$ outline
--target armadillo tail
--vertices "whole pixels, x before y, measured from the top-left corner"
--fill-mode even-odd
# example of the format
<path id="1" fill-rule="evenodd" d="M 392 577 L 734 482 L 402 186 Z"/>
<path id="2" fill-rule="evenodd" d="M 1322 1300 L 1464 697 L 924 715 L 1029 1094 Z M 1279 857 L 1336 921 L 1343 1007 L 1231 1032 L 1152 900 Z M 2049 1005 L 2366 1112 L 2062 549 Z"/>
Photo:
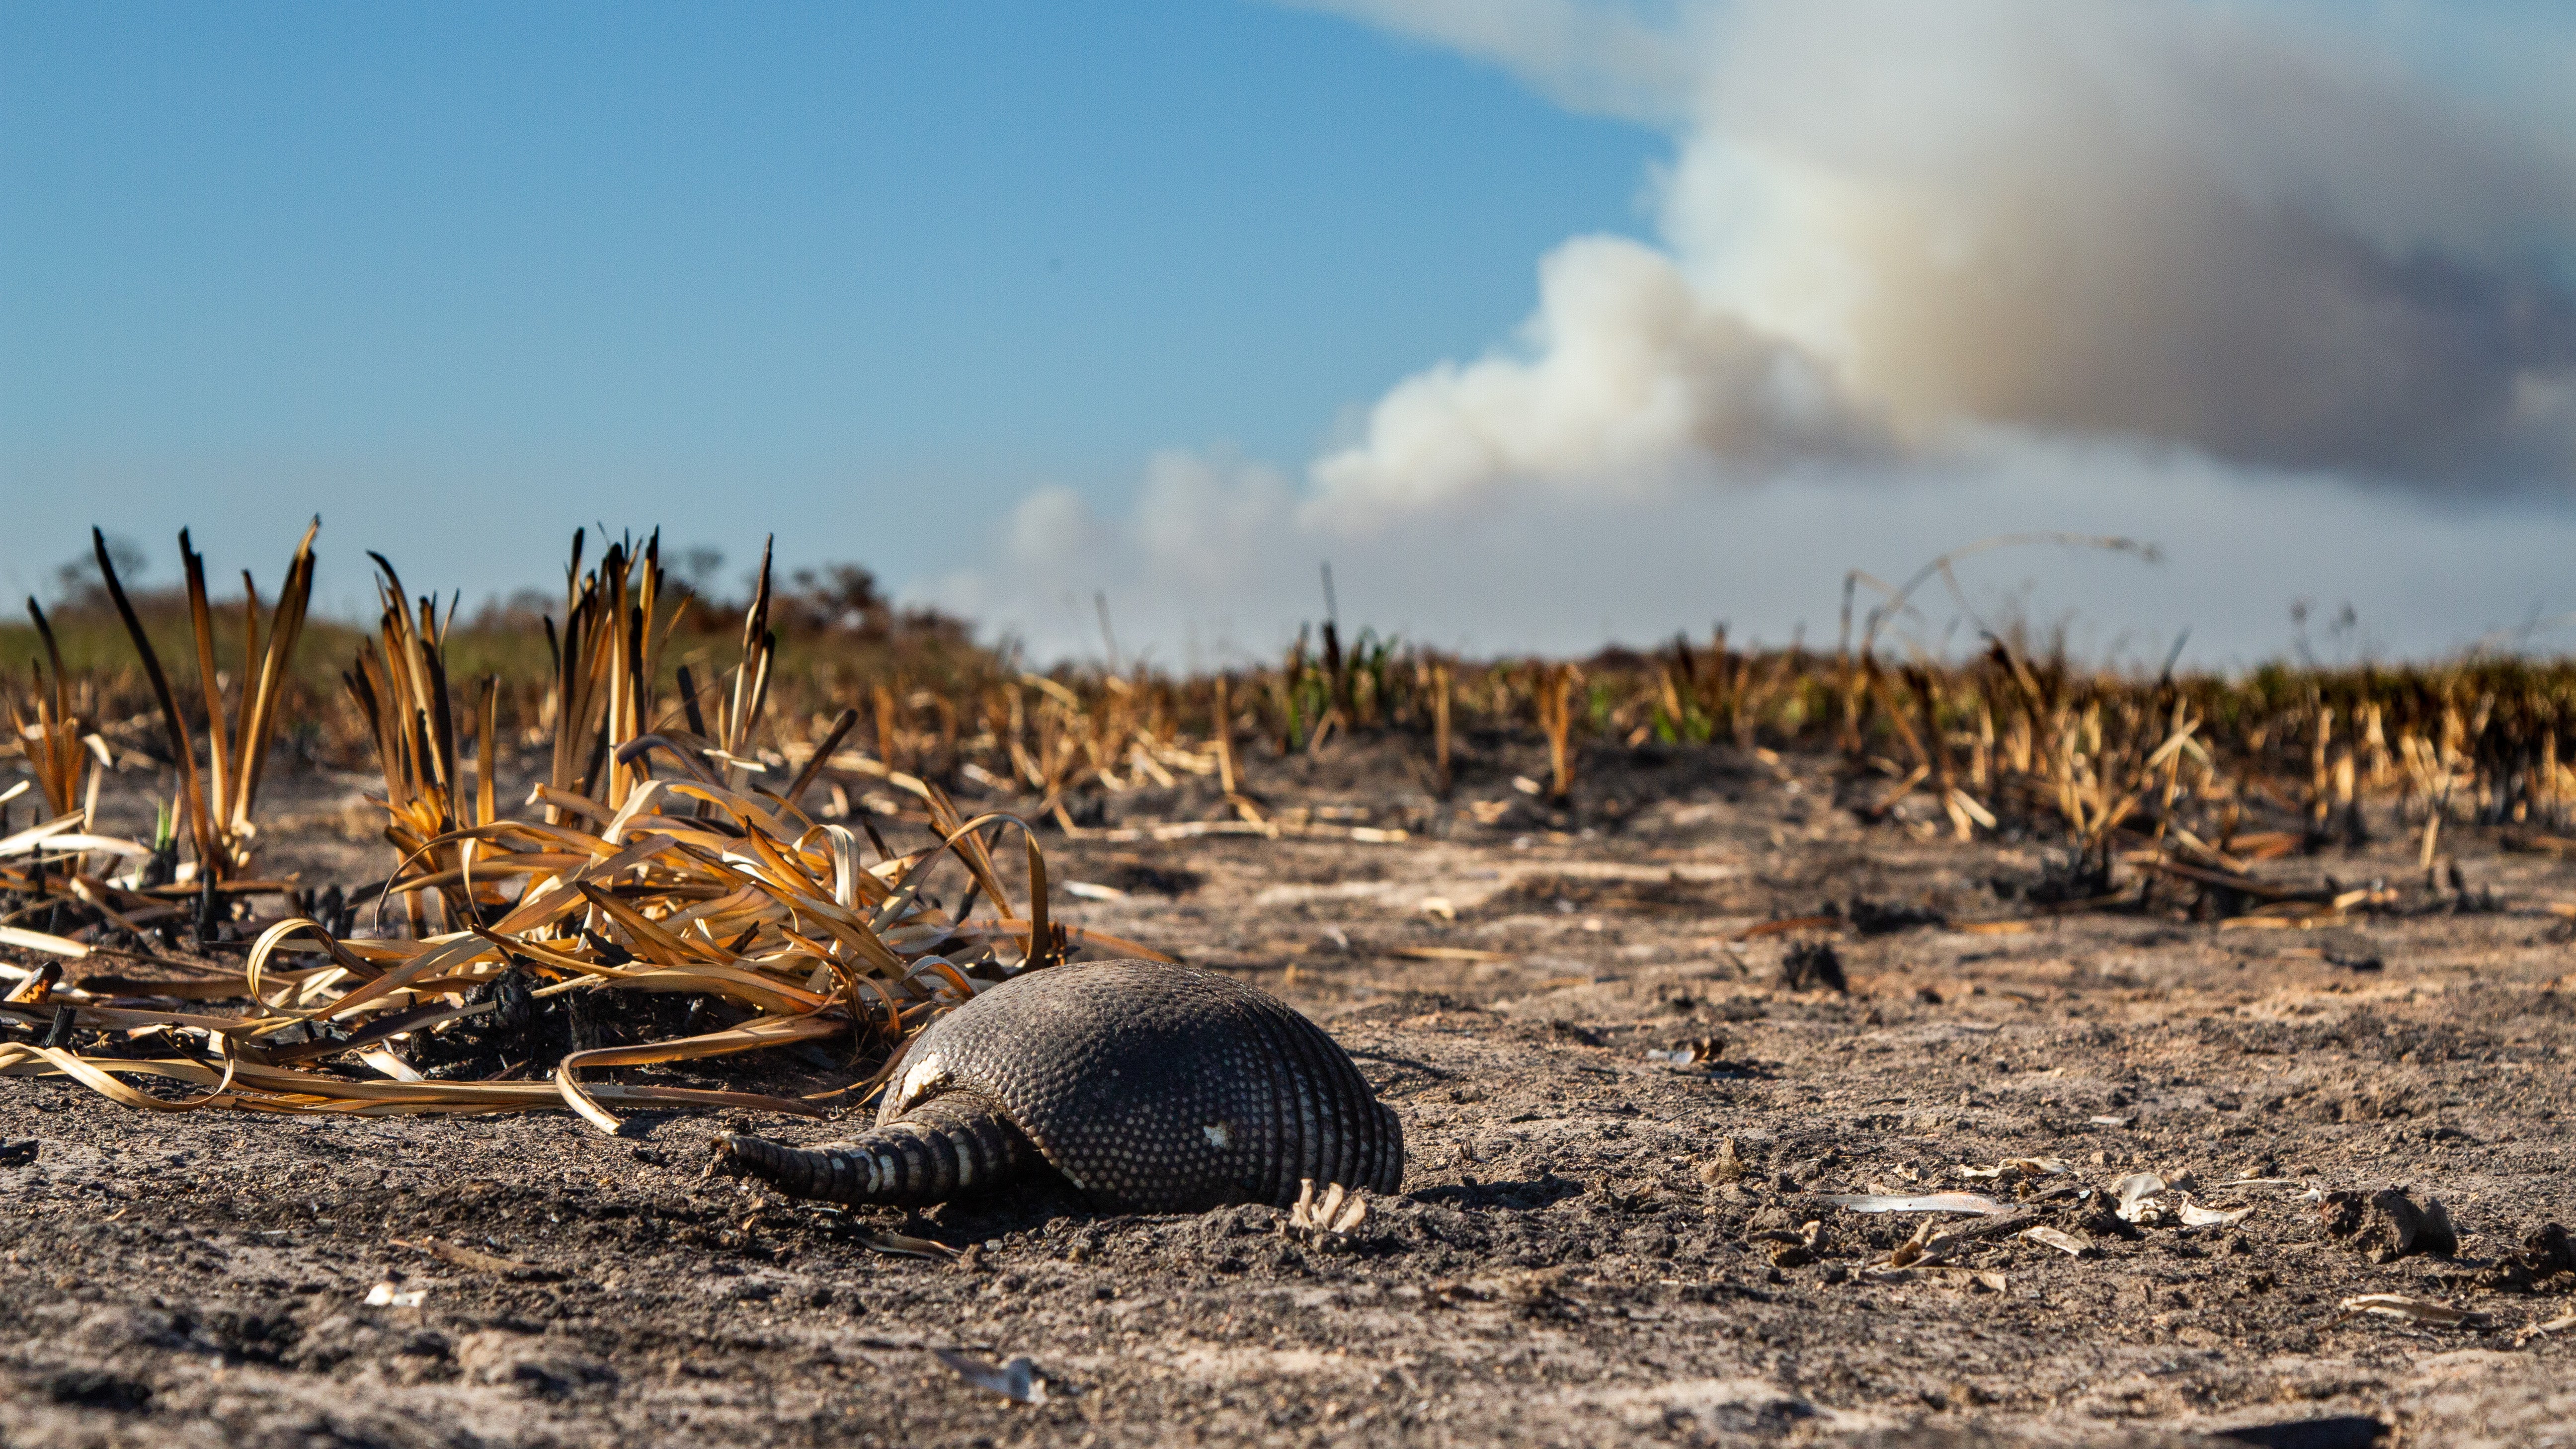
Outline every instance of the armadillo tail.
<path id="1" fill-rule="evenodd" d="M 727 1133 L 716 1138 L 713 1173 L 761 1179 L 790 1196 L 853 1205 L 917 1206 L 1001 1185 L 1021 1175 L 1038 1157 L 1028 1140 L 992 1103 L 970 1092 L 948 1092 L 920 1103 L 902 1118 L 850 1142 L 814 1149 L 794 1148 L 755 1136 Z"/>

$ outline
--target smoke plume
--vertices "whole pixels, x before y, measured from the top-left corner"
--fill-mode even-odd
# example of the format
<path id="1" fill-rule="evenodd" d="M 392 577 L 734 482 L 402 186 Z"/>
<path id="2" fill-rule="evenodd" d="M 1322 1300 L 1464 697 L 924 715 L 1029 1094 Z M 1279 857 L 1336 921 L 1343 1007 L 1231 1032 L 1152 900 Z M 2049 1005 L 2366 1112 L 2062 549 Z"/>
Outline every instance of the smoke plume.
<path id="1" fill-rule="evenodd" d="M 1649 465 L 1704 461 L 1758 472 L 1848 446 L 1883 420 L 1917 453 L 1958 447 L 1987 430 L 2129 439 L 2264 467 L 2335 470 L 2431 487 L 2566 484 L 2576 455 L 2576 152 L 2563 136 L 2471 107 L 2349 33 L 2288 11 L 2157 0 L 1753 0 L 1682 13 L 1669 38 L 1702 57 L 1685 84 L 1632 65 L 1627 113 L 1687 116 L 1661 193 L 1661 254 L 1589 238 L 1569 243 L 1544 264 L 1541 309 L 1518 349 L 1413 377 L 1378 403 L 1364 439 L 1316 465 L 1317 486 L 1333 500 L 1445 498 L 1513 477 L 1631 477 Z M 1543 47 L 1454 23 L 1450 5 L 1354 7 L 1527 68 L 1545 65 Z M 1579 75 L 1596 92 L 1606 66 L 1578 45 Z"/>
<path id="2" fill-rule="evenodd" d="M 2576 143 L 2563 99 L 2497 82 L 2462 59 L 2497 10 L 2473 3 L 2423 11 L 2207 0 L 1672 0 L 1328 0 L 1322 7 L 1505 67 L 1562 104 L 1668 128 L 1675 155 L 1654 179 L 1654 239 L 1578 236 L 1540 261 L 1535 314 L 1490 355 L 1428 366 L 1379 398 L 1349 441 L 1311 462 L 1302 488 L 1267 470 L 1211 460 L 1157 462 L 1130 524 L 1083 523 L 1137 560 L 1129 591 L 1218 577 L 1249 590 L 1279 556 L 1302 578 L 1318 553 L 1455 551 L 1469 534 L 1508 557 L 1519 519 L 1694 520 L 1716 529 L 1797 508 L 1747 499 L 1788 489 L 1865 505 L 1841 536 L 1855 554 L 1886 543 L 1923 555 L 1995 527 L 2083 526 L 2107 512 L 2197 502 L 2150 531 L 2185 561 L 2198 530 L 2290 500 L 2336 499 L 2309 536 L 2365 554 L 2421 530 L 2424 509 L 2561 507 L 2576 480 Z M 1871 534 L 1888 498 L 1937 493 L 1935 533 Z M 1500 572 L 1526 582 L 1569 535 L 1542 526 Z M 1579 577 L 1555 581 L 1578 615 L 1603 586 Z M 1982 516 L 2008 499 L 2046 515 Z M 1456 620 L 1495 617 L 1469 601 Z"/>

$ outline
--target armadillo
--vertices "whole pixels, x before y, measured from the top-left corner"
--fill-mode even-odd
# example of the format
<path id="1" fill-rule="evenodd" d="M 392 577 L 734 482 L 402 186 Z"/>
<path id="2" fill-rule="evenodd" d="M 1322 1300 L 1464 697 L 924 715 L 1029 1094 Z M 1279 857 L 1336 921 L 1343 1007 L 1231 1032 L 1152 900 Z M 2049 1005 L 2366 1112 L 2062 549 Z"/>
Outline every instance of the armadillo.
<path id="1" fill-rule="evenodd" d="M 851 1204 L 921 1205 L 1057 1173 L 1101 1211 L 1178 1213 L 1249 1201 L 1289 1205 L 1303 1180 L 1394 1192 L 1403 1174 L 1402 1132 L 1394 1111 L 1376 1099 L 1346 1052 L 1307 1018 L 1261 990 L 1215 972 L 1138 959 L 1051 966 L 1001 983 L 937 1020 L 910 1044 L 890 1078 L 873 1131 L 855 1141 L 806 1150 L 739 1133 L 718 1137 L 716 1171 L 764 1179 L 790 1195 Z"/>

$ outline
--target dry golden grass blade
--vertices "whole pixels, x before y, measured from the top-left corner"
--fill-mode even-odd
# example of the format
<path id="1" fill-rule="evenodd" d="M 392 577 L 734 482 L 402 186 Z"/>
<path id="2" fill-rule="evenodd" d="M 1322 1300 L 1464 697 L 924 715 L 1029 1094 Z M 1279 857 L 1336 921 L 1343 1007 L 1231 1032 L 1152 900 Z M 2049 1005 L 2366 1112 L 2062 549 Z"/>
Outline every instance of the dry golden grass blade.
<path id="1" fill-rule="evenodd" d="M 510 1112 L 563 1106 L 556 1082 L 444 1082 L 356 1081 L 238 1061 L 220 1072 L 194 1060 L 85 1058 L 62 1050 L 0 1044 L 0 1075 L 65 1075 L 125 1106 L 170 1113 L 213 1107 L 284 1113 L 364 1116 Z M 674 1087 L 593 1084 L 586 1089 L 596 1102 L 638 1107 L 679 1106 L 758 1111 L 812 1117 L 827 1115 L 811 1102 L 752 1093 Z M 199 1097 L 175 1102 L 140 1092 L 118 1078 L 148 1076 L 211 1088 Z"/>
<path id="2" fill-rule="evenodd" d="M 1051 929 L 1049 917 L 1049 890 L 1043 855 L 1031 830 L 1025 822 L 1015 820 L 1023 836 L 1028 871 L 1030 936 L 1026 960 L 1031 964 L 1041 964 L 1048 960 L 1061 958 L 1062 952 L 1057 943 L 1058 929 Z M 996 909 L 1006 909 L 1006 901 L 996 898 Z M 1147 952 L 1145 954 L 1168 960 L 1159 953 Z"/>
<path id="3" fill-rule="evenodd" d="M 986 824 L 1008 823 L 1030 836 L 1030 827 L 1019 817 L 1000 812 L 989 812 L 969 821 L 963 820 L 946 794 L 933 787 L 927 797 L 933 826 L 942 836 L 942 849 L 952 852 L 963 863 L 976 887 L 995 904 L 996 909 L 1007 919 L 1018 918 L 997 873 L 988 848 L 977 832 Z M 1032 893 L 1042 902 L 1044 885 L 1043 864 L 1033 855 Z"/>
<path id="4" fill-rule="evenodd" d="M 726 965 L 701 963 L 681 967 L 611 968 L 598 980 L 622 990 L 653 991 L 676 994 L 719 996 L 760 1011 L 783 1015 L 805 1015 L 828 1008 L 834 998 L 766 977 L 761 973 Z"/>
<path id="5" fill-rule="evenodd" d="M 246 1025 L 242 1018 L 64 1002 L 57 1000 L 38 1011 L 14 1004 L 0 1006 L 0 1013 L 25 1026 L 43 1029 L 50 1024 L 56 1005 L 74 1005 L 75 1025 L 82 1029 L 121 1031 L 167 1027 L 204 1031 L 231 1031 Z"/>
<path id="6" fill-rule="evenodd" d="M 359 1008 L 411 987 L 414 983 L 449 975 L 455 968 L 484 957 L 497 954 L 497 949 L 478 936 L 463 934 L 417 943 L 423 948 L 409 960 L 357 986 L 343 996 L 275 1022 L 251 1033 L 255 1038 L 300 1022 L 329 1021 L 355 1013 Z"/>
<path id="7" fill-rule="evenodd" d="M 860 721 L 860 714 L 855 708 L 844 708 L 828 732 L 781 797 L 788 805 L 794 806 L 819 775 L 841 743 Z"/>
<path id="8" fill-rule="evenodd" d="M 833 904 L 810 898 L 801 899 L 766 881 L 759 881 L 756 887 L 790 910 L 817 921 L 846 955 L 838 957 L 899 978 L 909 970 L 904 958 L 889 945 L 867 921 L 856 919 Z"/>
<path id="9" fill-rule="evenodd" d="M 42 823 L 16 832 L 0 840 L 0 857 L 23 853 L 54 838 L 76 830 L 83 822 L 84 811 L 76 806 Z"/>
<path id="10" fill-rule="evenodd" d="M 704 962 L 712 964 L 720 949 L 707 942 L 694 942 L 666 930 L 630 904 L 588 882 L 576 882 L 573 888 L 601 915 L 612 921 L 628 939 L 620 943 L 630 950 L 658 960 L 659 964 L 676 966 Z"/>
<path id="11" fill-rule="evenodd" d="M 719 744 L 729 755 L 742 753 L 765 705 L 776 638 L 770 629 L 772 540 L 765 543 L 752 598 L 744 619 L 741 663 L 737 666 L 731 700 L 722 723 Z"/>
<path id="12" fill-rule="evenodd" d="M 0 926 L 0 945 L 4 945 L 74 959 L 86 958 L 90 953 L 90 948 L 85 944 L 50 934 L 12 926 Z"/>
<path id="13" fill-rule="evenodd" d="M 1074 925 L 1061 925 L 1054 928 L 1065 940 L 1099 948 L 1110 955 L 1174 963 L 1176 958 L 1140 943 L 1089 927 Z M 990 921 L 969 923 L 985 935 L 1019 937 L 1033 934 L 1033 922 Z"/>
<path id="14" fill-rule="evenodd" d="M 209 789 L 220 819 L 223 803 L 229 800 L 230 752 L 221 723 L 226 717 L 215 653 L 214 625 L 208 597 L 202 556 L 193 549 L 189 529 L 181 529 L 179 540 L 191 626 L 196 648 L 201 690 L 209 723 Z"/>
<path id="15" fill-rule="evenodd" d="M 597 858 L 568 877 L 561 877 L 542 891 L 533 892 L 492 927 L 495 933 L 505 936 L 519 935 L 551 921 L 581 904 L 579 886 L 586 881 L 610 880 L 675 845 L 669 836 L 656 833 L 603 858 Z"/>
<path id="16" fill-rule="evenodd" d="M 1775 920 L 1761 923 L 1736 933 L 1729 939 L 1739 942 L 1775 935 L 1812 930 L 1838 932 L 1848 929 L 1847 922 L 1838 916 L 1817 915 Z"/>
<path id="17" fill-rule="evenodd" d="M 1562 803 L 1569 798 L 1574 778 L 1574 764 L 1570 741 L 1572 722 L 1572 691 L 1580 673 L 1571 665 L 1552 665 L 1543 670 L 1537 698 L 1538 720 L 1547 742 L 1551 768 L 1550 799 Z"/>
<path id="18" fill-rule="evenodd" d="M 127 1063 L 95 1064 L 63 1049 L 22 1044 L 0 1045 L 0 1071 L 5 1071 L 29 1058 L 41 1059 L 56 1070 L 120 1104 L 146 1110 L 183 1113 L 225 1101 L 239 1063 L 228 1060 L 212 1089 L 198 1097 L 172 1102 L 138 1090 L 118 1080 L 112 1069 L 137 1064 Z"/>
<path id="19" fill-rule="evenodd" d="M 847 1030 L 847 1021 L 806 1017 L 758 1022 L 748 1026 L 645 1046 L 598 1049 L 570 1054 L 560 1060 L 553 1078 L 565 1105 L 612 1136 L 620 1132 L 620 1121 L 605 1111 L 578 1079 L 578 1072 L 587 1067 L 658 1064 L 711 1058 L 838 1036 Z"/>
<path id="20" fill-rule="evenodd" d="M 233 879 L 249 866 L 256 798 L 283 688 L 287 686 L 313 579 L 312 543 L 319 526 L 318 517 L 306 530 L 289 565 L 263 649 L 258 621 L 258 596 L 255 581 L 244 571 L 244 665 L 235 727 L 228 732 L 203 561 L 184 528 L 179 536 L 189 617 L 206 710 L 209 758 L 202 805 L 219 855 L 212 865 L 217 879 Z"/>
<path id="21" fill-rule="evenodd" d="M 479 712 L 476 810 L 473 825 L 490 826 L 499 820 L 497 804 L 498 744 L 497 702 L 498 680 L 489 676 L 484 679 Z"/>
<path id="22" fill-rule="evenodd" d="M 32 732 L 13 709 L 12 716 L 39 788 L 50 810 L 58 815 L 80 809 L 79 784 L 85 760 L 78 742 L 82 731 L 74 711 L 72 691 L 49 619 L 32 596 L 25 604 L 45 653 L 51 688 L 40 674 L 35 705 L 38 723 Z"/>

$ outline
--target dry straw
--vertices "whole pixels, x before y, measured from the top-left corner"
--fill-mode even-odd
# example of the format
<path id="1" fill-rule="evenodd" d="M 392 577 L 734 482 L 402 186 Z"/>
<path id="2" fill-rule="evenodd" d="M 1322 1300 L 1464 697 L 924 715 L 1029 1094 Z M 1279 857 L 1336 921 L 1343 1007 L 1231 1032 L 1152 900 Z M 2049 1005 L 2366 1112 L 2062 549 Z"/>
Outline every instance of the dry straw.
<path id="1" fill-rule="evenodd" d="M 344 939 L 310 916 L 275 921 L 252 942 L 233 983 L 189 977 L 121 982 L 118 997 L 38 989 L 0 1006 L 9 1017 L 159 1049 L 132 1055 L 15 1042 L 0 1047 L 0 1074 L 64 1074 L 130 1107 L 375 1115 L 505 1111 L 562 1106 L 613 1132 L 622 1107 L 720 1107 L 820 1115 L 828 1102 L 872 1090 L 906 1038 L 997 976 L 1059 961 L 1077 938 L 1136 955 L 1144 949 L 1051 921 L 1043 856 L 1023 821 L 997 812 L 964 819 L 940 788 L 909 778 L 939 837 L 936 847 L 897 856 L 806 814 L 797 802 L 812 768 L 781 794 L 754 782 L 767 768 L 749 754 L 770 679 L 767 563 L 710 730 L 693 691 L 678 708 L 657 709 L 655 659 L 668 628 L 655 541 L 613 546 L 585 573 L 577 542 L 549 712 L 554 725 L 549 777 L 529 792 L 524 815 L 503 815 L 495 796 L 493 689 L 482 688 L 474 790 L 466 791 L 443 656 L 448 621 L 431 600 L 407 601 L 395 570 L 380 558 L 381 626 L 346 678 L 373 734 L 385 780 L 386 835 L 403 856 L 381 899 L 405 910 L 413 939 Z M 533 997 L 674 993 L 723 1001 L 738 1020 L 677 1039 L 574 1050 L 543 1080 L 427 1081 L 400 1049 L 426 1032 L 500 1009 L 499 983 L 514 974 Z M 836 1039 L 864 1066 L 847 1085 L 803 1098 L 597 1078 L 590 1075 Z M 229 754 L 217 747 L 206 859 L 238 862 L 262 751 L 267 685 L 292 643 L 291 624 L 271 631 L 269 662 Z M 967 909 L 950 916 L 922 892 L 932 864 L 952 857 L 968 876 Z M 1017 906 L 991 854 L 994 835 L 1013 829 L 1025 840 L 1026 890 Z M 128 999 L 236 995 L 252 1006 L 239 1016 L 125 1003 Z M 298 615 L 309 580 L 309 534 L 290 591 Z M 174 705 L 165 716 L 184 749 L 184 726 Z M 144 1091 L 150 1080 L 177 1086 L 186 1096 Z M 203 598 L 192 561 L 192 603 Z"/>

